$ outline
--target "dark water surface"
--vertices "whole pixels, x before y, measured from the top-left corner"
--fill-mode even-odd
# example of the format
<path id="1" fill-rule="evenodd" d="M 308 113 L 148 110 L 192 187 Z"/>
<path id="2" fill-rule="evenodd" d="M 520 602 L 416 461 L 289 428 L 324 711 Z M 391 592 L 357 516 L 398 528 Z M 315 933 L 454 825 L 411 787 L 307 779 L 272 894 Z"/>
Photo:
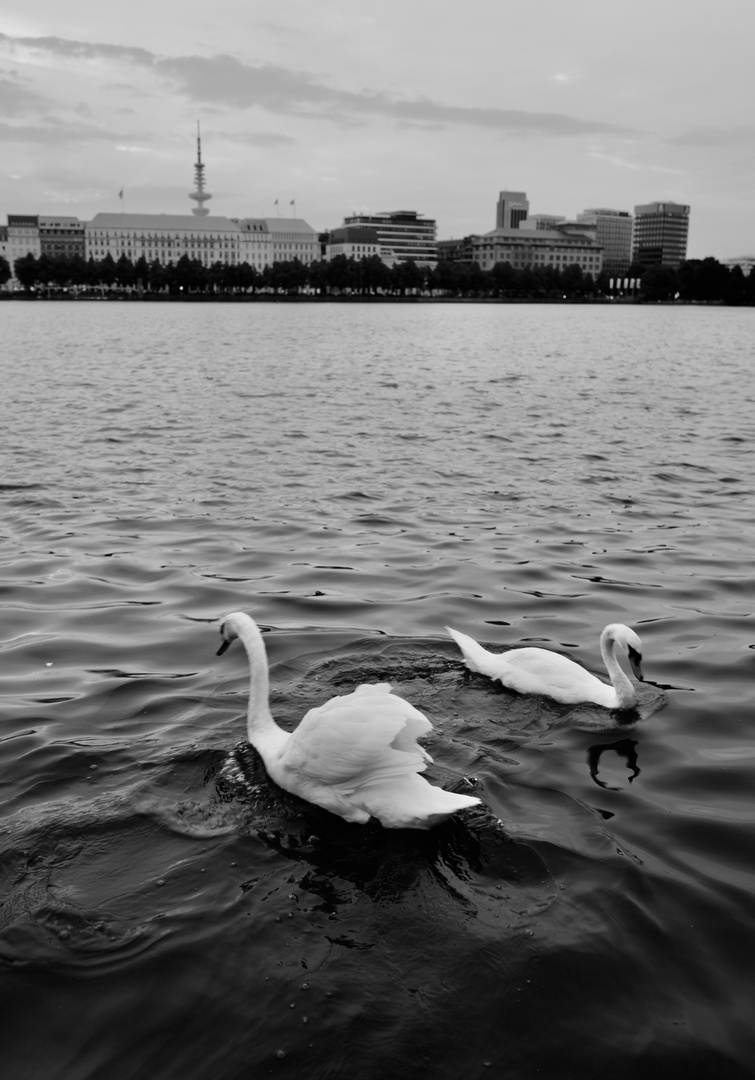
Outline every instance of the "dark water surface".
<path id="1" fill-rule="evenodd" d="M 266 1076 L 335 1080 L 394 1078 L 752 1077 L 755 944 L 754 787 L 755 311 L 660 307 L 8 304 L 1 305 L 0 640 L 0 1057 L 3 1080 L 233 1080 Z M 266 630 L 275 717 L 290 729 L 309 708 L 366 680 L 385 679 L 434 720 L 432 782 L 478 794 L 485 806 L 426 834 L 348 825 L 273 789 L 244 745 L 247 665 L 240 646 L 216 659 L 220 616 L 247 609 Z M 516 695 L 463 672 L 445 623 L 493 646 L 544 643 L 601 672 L 598 633 L 610 621 L 628 622 L 643 638 L 646 678 L 667 690 L 669 705 L 637 725 L 602 732 L 594 713 Z"/>

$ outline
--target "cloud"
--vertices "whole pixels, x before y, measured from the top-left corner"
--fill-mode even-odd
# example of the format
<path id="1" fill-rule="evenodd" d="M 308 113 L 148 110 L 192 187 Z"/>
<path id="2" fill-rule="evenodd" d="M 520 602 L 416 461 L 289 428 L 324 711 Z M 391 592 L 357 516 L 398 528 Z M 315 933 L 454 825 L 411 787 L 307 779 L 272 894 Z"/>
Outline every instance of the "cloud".
<path id="1" fill-rule="evenodd" d="M 114 134 L 112 130 L 98 128 L 91 126 L 51 121 L 34 124 L 21 124 L 13 125 L 0 121 L 0 143 L 29 143 L 45 145 L 67 146 L 84 142 L 112 142 Z"/>
<path id="2" fill-rule="evenodd" d="M 382 93 L 369 91 L 351 92 L 329 87 L 313 76 L 272 65 L 252 66 L 225 54 L 211 57 L 180 57 L 155 61 L 155 69 L 172 79 L 180 90 L 195 101 L 247 108 L 257 106 L 275 113 L 310 115 L 341 122 L 348 117 L 371 116 L 424 125 L 458 125 L 480 127 L 513 133 L 564 135 L 610 133 L 628 133 L 628 129 L 601 121 L 585 120 L 556 113 L 544 113 L 498 108 L 481 108 L 447 105 L 424 98 L 405 100 L 391 98 Z"/>
<path id="3" fill-rule="evenodd" d="M 755 125 L 742 125 L 738 126 L 702 126 L 691 128 L 677 136 L 667 139 L 670 144 L 679 146 L 716 147 L 730 147 L 744 144 L 752 146 L 755 135 Z"/>
<path id="4" fill-rule="evenodd" d="M 329 86 L 317 76 L 271 64 L 252 65 L 230 55 L 161 57 L 143 48 L 65 40 L 58 37 L 23 38 L 0 34 L 0 45 L 33 50 L 72 60 L 117 60 L 146 69 L 171 82 L 179 92 L 197 103 L 246 109 L 257 107 L 272 113 L 324 119 L 338 124 L 353 123 L 356 118 L 374 118 L 426 125 L 475 127 L 511 134 L 569 136 L 605 134 L 628 134 L 630 129 L 605 121 L 585 119 L 560 113 L 494 108 L 463 107 L 422 98 L 403 99 L 368 90 L 354 92 Z"/>
<path id="5" fill-rule="evenodd" d="M 641 163 L 632 162 L 614 155 L 603 152 L 593 147 L 588 152 L 588 156 L 596 159 L 605 161 L 619 168 L 644 173 L 653 172 L 676 175 L 686 175 L 686 170 L 670 166 Z"/>
<path id="6" fill-rule="evenodd" d="M 6 45 L 13 53 L 20 49 L 27 49 L 31 51 L 75 60 L 118 59 L 144 66 L 152 66 L 155 58 L 149 51 L 138 47 L 112 45 L 105 43 L 91 43 L 65 39 L 53 36 L 39 37 L 30 37 L 14 36 L 0 33 L 0 45 Z"/>
<path id="7" fill-rule="evenodd" d="M 246 144 L 244 145 L 266 147 L 294 144 L 298 141 L 289 136 L 276 133 L 256 132 L 225 132 L 219 131 L 214 134 L 213 142 L 224 140 L 233 143 Z"/>
<path id="8" fill-rule="evenodd" d="M 43 98 L 32 91 L 26 89 L 18 84 L 14 79 L 0 78 L 0 113 L 5 117 L 18 117 L 27 116 L 33 113 L 38 113 L 47 107 L 47 103 Z"/>

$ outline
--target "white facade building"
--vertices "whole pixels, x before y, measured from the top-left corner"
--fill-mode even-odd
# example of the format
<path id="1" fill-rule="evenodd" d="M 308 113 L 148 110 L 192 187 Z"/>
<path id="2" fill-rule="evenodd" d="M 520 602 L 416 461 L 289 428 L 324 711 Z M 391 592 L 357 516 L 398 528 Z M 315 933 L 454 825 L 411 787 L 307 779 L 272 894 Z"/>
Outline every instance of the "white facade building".
<path id="1" fill-rule="evenodd" d="M 99 213 L 85 227 L 86 258 L 100 260 L 110 254 L 116 262 L 123 254 L 134 263 L 142 256 L 149 262 L 157 260 L 163 265 L 176 264 L 184 254 L 208 267 L 216 262 L 235 264 L 241 263 L 241 231 L 236 223 L 222 217 L 155 214 Z"/>
<path id="2" fill-rule="evenodd" d="M 234 219 L 241 232 L 242 242 L 242 259 L 259 270 L 276 262 L 287 262 L 296 259 L 307 265 L 320 259 L 319 234 L 305 220 L 298 218 L 256 218 Z"/>
<path id="3" fill-rule="evenodd" d="M 567 224 L 560 229 L 529 229 L 520 227 L 511 229 L 498 229 L 480 236 L 471 236 L 462 241 L 440 242 L 439 247 L 441 258 L 448 257 L 454 260 L 476 261 L 482 270 L 490 270 L 498 263 L 508 263 L 516 269 L 551 266 L 561 271 L 571 265 L 578 265 L 584 273 L 589 273 L 596 277 L 602 269 L 602 248 L 595 242 L 594 233 L 582 227 Z"/>
<path id="4" fill-rule="evenodd" d="M 41 254 L 41 247 L 38 215 L 9 215 L 7 216 L 8 226 L 8 259 L 12 270 L 15 259 L 31 254 L 38 259 Z"/>

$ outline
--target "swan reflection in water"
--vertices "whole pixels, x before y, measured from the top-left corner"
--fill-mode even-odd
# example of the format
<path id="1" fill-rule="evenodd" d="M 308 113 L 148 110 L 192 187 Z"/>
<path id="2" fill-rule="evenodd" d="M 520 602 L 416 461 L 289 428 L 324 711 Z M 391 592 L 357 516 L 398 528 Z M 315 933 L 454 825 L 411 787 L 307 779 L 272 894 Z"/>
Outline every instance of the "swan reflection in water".
<path id="1" fill-rule="evenodd" d="M 622 784 L 612 784 L 600 779 L 599 774 L 600 758 L 607 752 L 613 752 L 619 757 L 626 759 L 629 774 L 628 779 L 629 785 L 641 772 L 638 762 L 637 741 L 629 739 L 622 739 L 609 744 L 595 744 L 589 747 L 587 757 L 590 776 L 594 783 L 602 788 L 610 790 L 622 790 Z"/>

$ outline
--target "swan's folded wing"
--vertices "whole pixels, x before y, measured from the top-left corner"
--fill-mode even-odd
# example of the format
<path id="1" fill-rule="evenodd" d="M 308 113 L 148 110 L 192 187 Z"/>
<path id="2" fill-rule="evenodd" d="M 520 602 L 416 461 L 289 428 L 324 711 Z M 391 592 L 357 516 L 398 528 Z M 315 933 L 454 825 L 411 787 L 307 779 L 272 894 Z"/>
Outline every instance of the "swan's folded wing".
<path id="1" fill-rule="evenodd" d="M 403 699 L 390 693 L 389 684 L 362 685 L 353 693 L 334 698 L 307 713 L 287 743 L 285 753 L 286 769 L 293 769 L 312 780 L 349 789 L 374 779 L 422 771 L 431 758 L 415 739 L 433 729 L 430 721 L 418 710 Z"/>
<path id="2" fill-rule="evenodd" d="M 602 692 L 603 688 L 608 696 L 611 692 L 611 687 L 603 683 L 579 664 L 557 652 L 539 648 L 527 648 L 509 650 L 505 655 L 508 661 L 505 676 L 505 684 L 521 693 L 552 695 L 563 701 L 577 702 L 592 699 L 593 694 Z"/>

